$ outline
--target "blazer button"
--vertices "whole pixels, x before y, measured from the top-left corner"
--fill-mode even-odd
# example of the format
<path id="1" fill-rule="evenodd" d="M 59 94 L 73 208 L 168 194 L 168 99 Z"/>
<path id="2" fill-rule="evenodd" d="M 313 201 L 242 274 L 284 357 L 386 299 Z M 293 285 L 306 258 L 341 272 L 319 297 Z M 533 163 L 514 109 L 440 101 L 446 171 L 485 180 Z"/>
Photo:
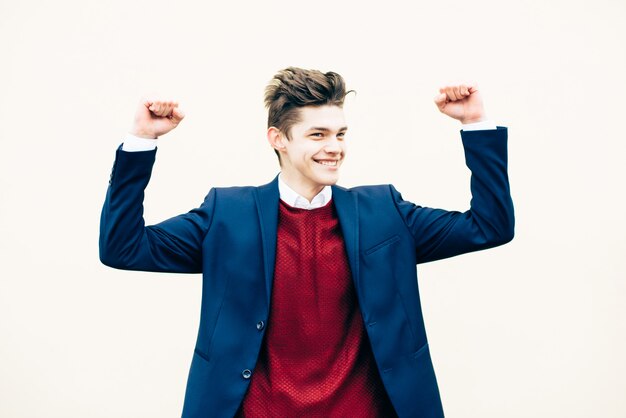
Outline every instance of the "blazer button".
<path id="1" fill-rule="evenodd" d="M 248 369 L 246 369 L 242 371 L 242 377 L 245 379 L 250 379 L 252 374 L 252 372 Z"/>
<path id="2" fill-rule="evenodd" d="M 262 331 L 265 327 L 265 325 L 264 321 L 259 321 L 256 325 L 256 327 L 258 331 Z"/>

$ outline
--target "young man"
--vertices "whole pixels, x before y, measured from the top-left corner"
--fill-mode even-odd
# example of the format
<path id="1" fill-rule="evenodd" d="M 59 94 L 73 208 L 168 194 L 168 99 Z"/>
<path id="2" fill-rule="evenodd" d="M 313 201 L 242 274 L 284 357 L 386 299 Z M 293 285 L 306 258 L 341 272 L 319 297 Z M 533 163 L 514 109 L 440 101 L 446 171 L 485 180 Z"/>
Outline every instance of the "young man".
<path id="1" fill-rule="evenodd" d="M 405 201 L 391 185 L 368 186 L 346 189 L 335 185 L 345 154 L 346 125 L 342 107 L 346 93 L 343 78 L 335 73 L 289 68 L 277 73 L 266 90 L 265 101 L 269 112 L 267 138 L 279 157 L 281 172 L 271 183 L 258 187 L 212 188 L 199 208 L 147 228 L 142 217 L 143 192 L 149 180 L 156 153 L 156 138 L 175 128 L 184 116 L 175 102 L 145 100 L 136 111 L 134 127 L 117 154 L 101 218 L 100 255 L 102 262 L 112 267 L 136 270 L 204 273 L 200 328 L 189 375 L 183 417 L 279 417 L 304 416 L 327 417 L 443 417 L 443 411 L 431 360 L 420 305 L 415 265 L 503 244 L 513 239 L 514 218 L 507 173 L 507 129 L 486 123 L 480 92 L 472 85 L 459 85 L 442 88 L 435 101 L 441 112 L 462 122 L 466 162 L 471 171 L 471 208 L 464 213 L 421 207 Z"/>

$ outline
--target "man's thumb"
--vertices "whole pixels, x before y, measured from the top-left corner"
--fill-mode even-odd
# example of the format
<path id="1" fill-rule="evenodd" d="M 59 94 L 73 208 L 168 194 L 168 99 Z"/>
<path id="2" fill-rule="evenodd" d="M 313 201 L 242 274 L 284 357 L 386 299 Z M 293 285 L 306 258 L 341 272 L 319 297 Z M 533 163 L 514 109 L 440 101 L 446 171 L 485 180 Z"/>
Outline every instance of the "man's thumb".
<path id="1" fill-rule="evenodd" d="M 438 108 L 441 110 L 445 107 L 447 96 L 445 93 L 438 94 L 440 95 L 435 96 L 434 101 Z"/>
<path id="2" fill-rule="evenodd" d="M 172 119 L 176 121 L 176 122 L 180 122 L 185 116 L 184 112 L 177 107 L 175 107 L 172 111 Z"/>

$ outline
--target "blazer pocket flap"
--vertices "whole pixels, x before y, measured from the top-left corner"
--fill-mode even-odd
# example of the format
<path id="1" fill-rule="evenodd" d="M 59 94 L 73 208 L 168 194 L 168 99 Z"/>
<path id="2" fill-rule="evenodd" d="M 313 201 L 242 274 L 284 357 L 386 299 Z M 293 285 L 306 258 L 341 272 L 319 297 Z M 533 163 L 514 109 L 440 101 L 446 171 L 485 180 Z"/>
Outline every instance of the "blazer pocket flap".
<path id="1" fill-rule="evenodd" d="M 365 255 L 369 255 L 379 250 L 400 240 L 400 238 L 397 234 L 371 247 L 365 251 Z"/>

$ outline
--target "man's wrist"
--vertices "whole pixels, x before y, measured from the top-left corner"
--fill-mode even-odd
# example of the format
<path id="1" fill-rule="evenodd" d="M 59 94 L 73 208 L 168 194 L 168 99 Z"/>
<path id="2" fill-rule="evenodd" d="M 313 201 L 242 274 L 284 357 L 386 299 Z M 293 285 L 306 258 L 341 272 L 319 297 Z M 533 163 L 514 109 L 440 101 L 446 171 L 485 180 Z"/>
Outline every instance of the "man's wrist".
<path id="1" fill-rule="evenodd" d="M 158 137 L 154 135 L 153 134 L 138 130 L 132 129 L 134 130 L 130 130 L 129 133 L 130 134 L 137 137 L 147 139 L 157 139 Z"/>

